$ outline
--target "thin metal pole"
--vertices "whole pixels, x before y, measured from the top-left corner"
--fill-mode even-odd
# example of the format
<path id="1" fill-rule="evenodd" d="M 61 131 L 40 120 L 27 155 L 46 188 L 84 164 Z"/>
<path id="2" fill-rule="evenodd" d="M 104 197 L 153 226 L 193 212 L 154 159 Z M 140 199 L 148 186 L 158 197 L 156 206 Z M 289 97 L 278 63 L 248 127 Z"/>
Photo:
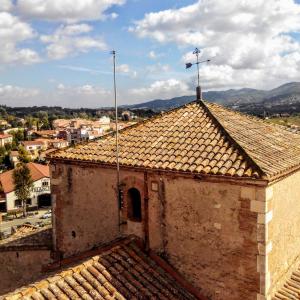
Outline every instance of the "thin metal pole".
<path id="1" fill-rule="evenodd" d="M 197 67 L 198 75 L 197 73 L 198 79 L 198 86 L 200 86 L 200 79 L 199 72 L 200 74 L 199 69 L 199 54 L 200 53 L 196 52 L 197 60 Z"/>
<path id="2" fill-rule="evenodd" d="M 119 157 L 119 141 L 118 122 L 118 105 L 117 101 L 116 84 L 116 51 L 114 50 L 112 51 L 113 57 L 113 71 L 114 91 L 114 96 L 115 112 L 115 116 L 116 136 L 116 156 L 117 176 L 117 194 L 118 214 L 118 221 L 120 227 L 120 181 L 120 176 Z"/>

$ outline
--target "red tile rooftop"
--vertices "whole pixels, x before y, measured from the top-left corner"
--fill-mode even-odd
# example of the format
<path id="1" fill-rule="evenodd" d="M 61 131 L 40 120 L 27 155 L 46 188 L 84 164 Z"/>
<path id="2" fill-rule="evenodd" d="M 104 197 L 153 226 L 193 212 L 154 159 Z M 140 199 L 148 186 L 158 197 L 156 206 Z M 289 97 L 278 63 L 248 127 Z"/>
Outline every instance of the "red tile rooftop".
<path id="1" fill-rule="evenodd" d="M 6 300 L 29 299 L 84 299 L 88 300 L 97 299 L 167 299 L 173 300 L 178 299 L 205 299 L 194 295 L 184 285 L 187 283 L 182 284 L 183 280 L 180 283 L 173 276 L 154 259 L 144 253 L 133 238 L 129 238 L 119 243 L 105 249 L 101 254 L 69 268 L 64 269 L 40 281 L 1 297 Z"/>
<path id="2" fill-rule="evenodd" d="M 119 145 L 120 151 L 120 165 L 126 167 L 163 170 L 169 171 L 242 178 L 273 180 L 300 168 L 300 135 L 290 132 L 279 126 L 267 123 L 257 118 L 242 114 L 212 103 L 202 102 L 192 102 L 183 106 L 124 129 L 120 131 Z M 108 134 L 95 141 L 58 151 L 50 155 L 51 160 L 90 162 L 106 165 L 115 165 L 115 139 L 114 134 Z"/>

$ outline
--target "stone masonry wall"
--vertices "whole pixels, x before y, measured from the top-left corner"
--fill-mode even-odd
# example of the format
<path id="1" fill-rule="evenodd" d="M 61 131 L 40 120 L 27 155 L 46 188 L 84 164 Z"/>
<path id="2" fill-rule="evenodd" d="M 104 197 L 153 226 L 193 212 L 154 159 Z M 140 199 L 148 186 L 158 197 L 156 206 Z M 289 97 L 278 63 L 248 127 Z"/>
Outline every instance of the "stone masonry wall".
<path id="1" fill-rule="evenodd" d="M 263 268 L 264 262 L 259 254 L 262 248 L 259 243 L 264 237 L 257 222 L 265 212 L 265 187 L 245 186 L 220 182 L 210 182 L 171 175 L 149 173 L 147 177 L 149 202 L 149 216 L 148 220 L 149 234 L 149 246 L 167 260 L 197 288 L 201 289 L 201 293 L 212 299 L 257 299 L 260 295 L 260 286 L 265 284 L 265 273 Z M 121 175 L 124 194 L 124 207 L 126 211 L 126 193 L 129 188 L 134 187 L 138 188 L 144 197 L 143 174 L 135 172 L 121 171 Z M 124 228 L 126 228 L 126 234 L 135 233 L 127 224 Z"/>
<path id="2" fill-rule="evenodd" d="M 116 174 L 114 170 L 89 167 L 85 167 L 74 165 L 68 165 L 58 164 L 51 166 L 51 186 L 53 198 L 53 204 L 54 216 L 53 220 L 54 238 L 54 248 L 59 250 L 64 257 L 88 250 L 102 243 L 108 242 L 114 239 L 118 236 L 118 207 L 115 188 Z"/>
<path id="3" fill-rule="evenodd" d="M 34 250 L 36 251 L 28 250 L 24 250 L 20 251 L 0 251 L 0 296 L 8 292 L 10 292 L 24 285 L 29 284 L 36 280 L 40 278 L 42 274 L 42 266 L 47 264 L 51 261 L 50 256 L 50 250 Z"/>
<path id="4" fill-rule="evenodd" d="M 260 193 L 264 193 L 264 188 L 246 187 L 220 182 L 216 183 L 199 181 L 191 179 L 177 178 L 164 178 L 165 201 L 164 242 L 164 252 L 170 263 L 176 268 L 206 296 L 215 300 L 220 299 L 225 300 L 256 299 L 260 291 L 260 275 L 257 268 L 258 245 L 257 240 L 257 211 L 251 211 L 251 202 L 256 200 Z"/>
<path id="5" fill-rule="evenodd" d="M 265 188 L 256 186 L 224 181 L 212 182 L 169 174 L 149 173 L 121 170 L 121 182 L 124 198 L 121 220 L 121 234 L 134 234 L 149 240 L 149 246 L 163 257 L 203 294 L 213 300 L 257 299 L 261 295 L 261 287 L 266 281 L 264 261 L 260 254 L 261 247 L 258 240 L 264 239 L 258 221 L 265 218 L 265 209 L 261 212 L 265 199 Z M 118 235 L 118 209 L 116 199 L 116 172 L 112 169 L 97 167 L 69 165 L 56 165 L 52 170 L 52 189 L 54 196 L 54 232 L 56 247 L 66 256 L 89 249 L 96 245 L 115 239 Z M 142 203 L 142 222 L 132 222 L 126 219 L 127 201 L 127 191 L 133 187 L 140 191 Z M 148 217 L 147 219 L 145 200 L 148 196 Z"/>
<path id="6" fill-rule="evenodd" d="M 269 252 L 267 261 L 271 287 L 270 294 L 272 294 L 286 279 L 293 270 L 295 268 L 299 266 L 300 258 L 299 253 L 300 255 L 300 171 L 274 184 L 268 188 L 268 193 L 272 214 L 270 215 L 268 228 Z"/>

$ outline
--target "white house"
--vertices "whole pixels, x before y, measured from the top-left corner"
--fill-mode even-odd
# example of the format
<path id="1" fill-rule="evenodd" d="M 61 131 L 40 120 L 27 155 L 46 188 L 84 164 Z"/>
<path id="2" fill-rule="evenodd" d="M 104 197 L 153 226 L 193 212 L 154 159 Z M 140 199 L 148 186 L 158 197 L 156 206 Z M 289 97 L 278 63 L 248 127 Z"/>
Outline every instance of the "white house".
<path id="1" fill-rule="evenodd" d="M 27 165 L 30 170 L 31 175 L 33 180 L 33 186 L 30 197 L 27 201 L 28 209 L 33 209 L 44 206 L 51 206 L 50 183 L 49 170 L 49 166 L 34 163 L 30 162 Z M 0 211 L 5 212 L 17 211 L 21 209 L 22 204 L 17 198 L 14 192 L 15 188 L 13 180 L 13 170 L 11 170 L 0 174 L 0 181 L 2 188 L 2 194 L 0 198 Z"/>
<path id="2" fill-rule="evenodd" d="M 35 151 L 41 150 L 46 147 L 45 146 L 43 142 L 38 140 L 36 141 L 22 141 L 22 145 L 24 146 L 25 150 L 30 152 Z"/>
<path id="3" fill-rule="evenodd" d="M 4 145 L 7 144 L 12 143 L 13 139 L 13 136 L 9 134 L 0 134 L 0 146 L 2 147 L 6 146 Z"/>
<path id="4" fill-rule="evenodd" d="M 17 151 L 11 151 L 9 155 L 9 157 L 10 161 L 13 166 L 13 167 L 17 167 L 16 166 L 19 162 L 19 152 Z"/>
<path id="5" fill-rule="evenodd" d="M 38 156 L 40 151 L 45 150 L 46 150 L 47 146 L 46 146 L 45 142 L 38 140 L 36 141 L 23 141 L 22 144 L 27 152 L 30 154 L 31 158 L 32 159 L 36 159 Z"/>

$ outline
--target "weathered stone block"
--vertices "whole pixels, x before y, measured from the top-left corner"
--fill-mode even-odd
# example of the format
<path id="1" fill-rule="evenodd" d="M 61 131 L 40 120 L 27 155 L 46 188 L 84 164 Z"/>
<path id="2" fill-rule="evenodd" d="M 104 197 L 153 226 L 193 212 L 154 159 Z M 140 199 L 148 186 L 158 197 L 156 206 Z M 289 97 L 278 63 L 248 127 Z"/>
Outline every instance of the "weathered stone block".
<path id="1" fill-rule="evenodd" d="M 250 204 L 250 209 L 252 212 L 265 213 L 267 212 L 267 206 L 266 202 L 259 201 L 253 200 L 252 200 Z"/>
<path id="2" fill-rule="evenodd" d="M 271 285 L 271 279 L 270 272 L 268 272 L 264 274 L 261 274 L 260 283 L 260 292 L 265 295 L 267 295 Z"/>
<path id="3" fill-rule="evenodd" d="M 267 226 L 264 224 L 257 224 L 257 241 L 259 242 L 263 242 L 265 243 L 268 239 L 269 235 L 268 226 Z"/>
<path id="4" fill-rule="evenodd" d="M 60 178 L 51 178 L 51 185 L 59 185 L 62 181 L 62 177 L 58 177 Z"/>
<path id="5" fill-rule="evenodd" d="M 265 188 L 257 188 L 256 191 L 256 195 L 255 199 L 256 198 L 255 200 L 263 202 L 267 201 L 266 200 L 266 195 Z"/>
<path id="6" fill-rule="evenodd" d="M 244 199 L 255 200 L 255 189 L 252 187 L 241 187 L 241 198 Z"/>
<path id="7" fill-rule="evenodd" d="M 258 251 L 260 255 L 266 255 L 272 251 L 272 241 L 268 241 L 270 242 L 264 243 L 259 242 L 258 245 Z"/>
<path id="8" fill-rule="evenodd" d="M 273 197 L 273 187 L 267 187 L 266 190 L 266 201 L 270 201 Z"/>
<path id="9" fill-rule="evenodd" d="M 272 220 L 273 216 L 273 212 L 272 210 L 264 214 L 259 213 L 258 215 L 257 222 L 259 224 L 267 224 Z"/>
<path id="10" fill-rule="evenodd" d="M 222 225 L 219 223 L 214 223 L 214 227 L 219 230 L 221 229 Z"/>

